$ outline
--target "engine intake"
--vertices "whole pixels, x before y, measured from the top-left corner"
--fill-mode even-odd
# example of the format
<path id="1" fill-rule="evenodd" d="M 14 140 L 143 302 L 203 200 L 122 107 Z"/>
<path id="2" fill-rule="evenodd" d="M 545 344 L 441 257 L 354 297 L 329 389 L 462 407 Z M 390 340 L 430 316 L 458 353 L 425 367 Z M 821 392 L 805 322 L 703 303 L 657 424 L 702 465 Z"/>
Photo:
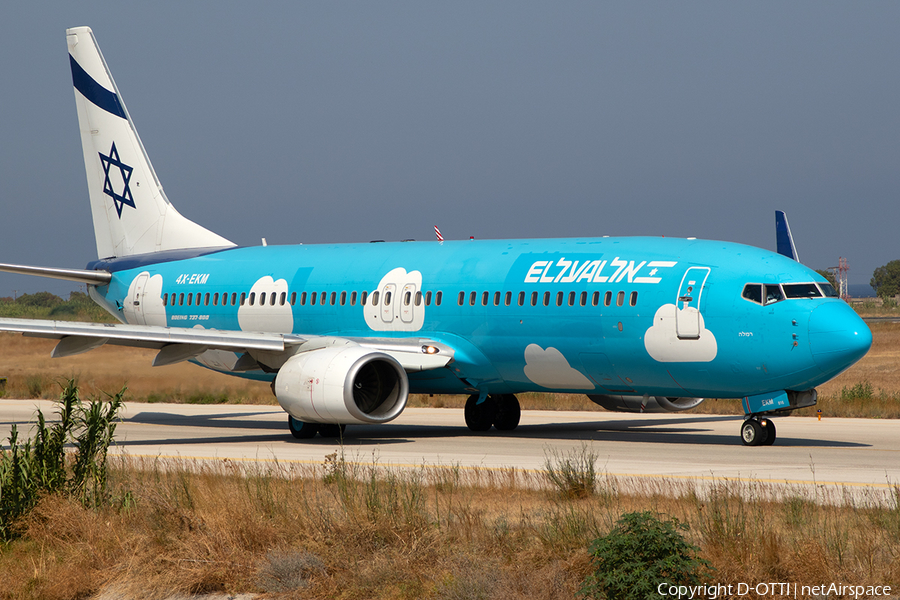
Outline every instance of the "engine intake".
<path id="1" fill-rule="evenodd" d="M 409 392 L 408 378 L 402 366 L 388 354 L 356 346 L 323 348 L 295 355 L 285 362 L 277 374 L 274 385 L 275 395 L 282 408 L 298 420 L 316 423 L 383 423 L 396 419 L 406 406 Z"/>
<path id="2" fill-rule="evenodd" d="M 611 395 L 587 395 L 590 400 L 607 410 L 616 412 L 651 413 L 678 412 L 694 408 L 703 402 L 704 398 L 675 397 Z"/>

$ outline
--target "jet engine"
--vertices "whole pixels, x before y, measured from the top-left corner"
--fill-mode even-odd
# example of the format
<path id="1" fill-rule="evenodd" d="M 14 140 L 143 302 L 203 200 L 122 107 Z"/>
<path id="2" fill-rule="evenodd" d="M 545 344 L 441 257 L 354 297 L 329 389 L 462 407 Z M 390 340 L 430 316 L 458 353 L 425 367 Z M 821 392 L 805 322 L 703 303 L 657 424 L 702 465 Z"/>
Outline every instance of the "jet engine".
<path id="1" fill-rule="evenodd" d="M 607 395 L 587 395 L 590 400 L 607 410 L 616 412 L 651 413 L 678 412 L 695 408 L 703 402 L 704 398 L 676 397 L 647 396 Z"/>
<path id="2" fill-rule="evenodd" d="M 396 419 L 406 406 L 409 392 L 408 377 L 399 362 L 387 354 L 358 346 L 343 346 L 322 348 L 298 354 L 287 360 L 277 373 L 274 385 L 274 391 L 279 404 L 294 418 L 304 422 L 338 424 L 361 423 L 383 423 Z"/>

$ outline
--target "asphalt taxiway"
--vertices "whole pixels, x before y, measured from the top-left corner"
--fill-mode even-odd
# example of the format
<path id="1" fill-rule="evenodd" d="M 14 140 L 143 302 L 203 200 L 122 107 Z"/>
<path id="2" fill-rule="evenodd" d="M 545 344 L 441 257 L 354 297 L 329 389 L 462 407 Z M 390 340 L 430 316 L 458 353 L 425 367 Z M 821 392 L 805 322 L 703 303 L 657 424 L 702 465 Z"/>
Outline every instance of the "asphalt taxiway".
<path id="1" fill-rule="evenodd" d="M 686 414 L 634 414 L 598 412 L 523 411 L 521 424 L 515 431 L 474 434 L 465 427 L 462 409 L 407 409 L 391 424 L 349 426 L 342 441 L 318 437 L 303 441 L 293 439 L 287 429 L 286 414 L 276 406 L 141 404 L 127 404 L 116 432 L 116 445 L 112 452 L 145 457 L 169 457 L 186 459 L 254 461 L 273 460 L 318 464 L 342 444 L 345 454 L 364 462 L 376 460 L 382 466 L 406 467 L 426 465 L 541 470 L 549 453 L 565 454 L 586 444 L 598 458 L 598 469 L 616 477 L 711 481 L 724 480 L 807 487 L 873 490 L 888 494 L 900 481 L 900 420 L 786 417 L 775 419 L 778 437 L 774 446 L 744 447 L 738 435 L 742 417 Z M 17 424 L 21 436 L 28 435 L 36 408 L 40 407 L 48 418 L 56 409 L 49 401 L 1 399 L 0 404 L 0 435 L 5 446 L 11 424 Z"/>

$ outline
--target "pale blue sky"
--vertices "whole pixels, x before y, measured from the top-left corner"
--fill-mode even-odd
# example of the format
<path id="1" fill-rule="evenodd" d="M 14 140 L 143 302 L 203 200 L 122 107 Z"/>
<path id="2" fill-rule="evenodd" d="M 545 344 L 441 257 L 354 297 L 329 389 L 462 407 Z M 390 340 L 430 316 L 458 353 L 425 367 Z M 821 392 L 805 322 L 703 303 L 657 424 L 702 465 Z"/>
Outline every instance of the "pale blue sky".
<path id="1" fill-rule="evenodd" d="M 868 283 L 874 268 L 900 257 L 897 229 L 900 153 L 900 4 L 893 2 L 408 2 L 52 2 L 6 3 L 0 10 L 0 72 L 3 81 L 0 120 L 0 205 L 3 211 L 0 262 L 79 268 L 96 258 L 64 31 L 83 24 L 92 27 L 167 193 L 180 212 L 240 244 L 348 241 L 432 239 L 435 223 L 448 239 L 614 235 L 698 236 L 775 248 L 774 209 L 787 211 L 802 261 L 815 269 L 837 265 L 839 255 L 850 260 L 850 283 Z M 67 292 L 73 284 L 1 274 L 0 295 L 44 290 Z"/>

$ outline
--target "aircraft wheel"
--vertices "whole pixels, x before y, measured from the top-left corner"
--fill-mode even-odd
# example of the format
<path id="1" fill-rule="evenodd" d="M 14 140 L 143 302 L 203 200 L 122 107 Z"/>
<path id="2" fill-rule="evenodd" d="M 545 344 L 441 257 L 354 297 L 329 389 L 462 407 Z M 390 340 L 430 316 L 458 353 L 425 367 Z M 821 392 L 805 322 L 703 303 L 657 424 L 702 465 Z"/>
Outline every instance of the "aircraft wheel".
<path id="1" fill-rule="evenodd" d="M 488 396 L 482 403 L 478 404 L 479 394 L 474 394 L 469 397 L 466 403 L 464 412 L 466 425 L 471 431 L 478 432 L 488 431 L 493 425 L 499 409 L 495 396 Z"/>
<path id="2" fill-rule="evenodd" d="M 297 439 L 309 439 L 315 436 L 319 429 L 319 424 L 304 422 L 296 419 L 289 415 L 288 418 L 288 423 L 290 431 L 293 437 Z"/>
<path id="3" fill-rule="evenodd" d="M 741 427 L 741 435 L 742 443 L 747 446 L 757 446 L 762 444 L 765 440 L 766 431 L 755 418 L 745 420 Z"/>
<path id="4" fill-rule="evenodd" d="M 515 395 L 511 394 L 505 394 L 498 397 L 498 411 L 494 421 L 494 426 L 501 431 L 513 431 L 518 425 L 520 420 L 521 412 L 520 405 Z"/>
<path id="5" fill-rule="evenodd" d="M 774 422 L 769 419 L 762 419 L 761 423 L 766 431 L 766 435 L 765 440 L 760 444 L 763 445 L 770 446 L 774 444 L 776 437 L 776 428 Z"/>
<path id="6" fill-rule="evenodd" d="M 323 424 L 319 426 L 319 432 L 322 437 L 329 438 L 337 438 L 342 436 L 346 428 L 346 424 Z"/>

